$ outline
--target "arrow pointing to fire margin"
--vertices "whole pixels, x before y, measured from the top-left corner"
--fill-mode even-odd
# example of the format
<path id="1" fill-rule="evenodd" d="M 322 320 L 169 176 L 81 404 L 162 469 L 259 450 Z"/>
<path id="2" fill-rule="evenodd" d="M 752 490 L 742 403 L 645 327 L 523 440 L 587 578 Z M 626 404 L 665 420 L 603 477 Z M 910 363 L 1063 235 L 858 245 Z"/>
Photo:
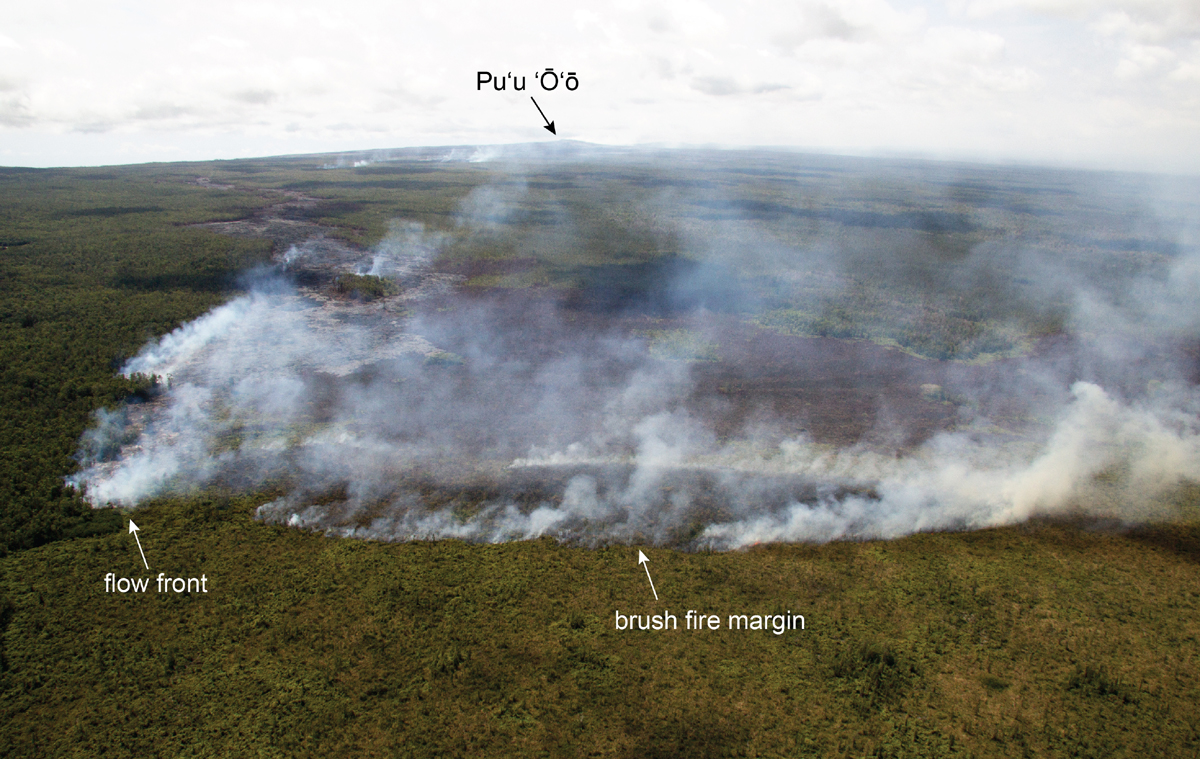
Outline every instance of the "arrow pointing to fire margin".
<path id="1" fill-rule="evenodd" d="M 654 594 L 655 599 L 658 600 L 658 596 L 648 569 L 648 559 L 643 552 L 639 550 L 639 556 L 638 563 L 643 566 L 646 572 L 648 580 L 650 581 L 650 585 Z"/>

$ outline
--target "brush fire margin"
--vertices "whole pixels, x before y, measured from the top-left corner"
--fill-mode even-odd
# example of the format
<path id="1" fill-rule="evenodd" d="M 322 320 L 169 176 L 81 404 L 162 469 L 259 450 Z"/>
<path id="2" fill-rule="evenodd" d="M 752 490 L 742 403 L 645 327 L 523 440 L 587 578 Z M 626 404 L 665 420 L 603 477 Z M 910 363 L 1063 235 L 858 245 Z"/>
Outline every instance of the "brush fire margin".
<path id="1" fill-rule="evenodd" d="M 770 630 L 779 636 L 788 631 L 805 629 L 805 617 L 801 615 L 793 615 L 789 609 L 786 614 L 762 615 L 730 614 L 727 619 L 727 627 L 731 630 Z M 647 615 L 632 614 L 626 615 L 617 610 L 615 614 L 615 629 L 619 631 L 632 630 L 648 631 L 679 630 L 678 617 L 665 610 L 659 614 Z M 718 614 L 702 614 L 690 609 L 685 616 L 685 630 L 721 630 L 721 621 Z"/>

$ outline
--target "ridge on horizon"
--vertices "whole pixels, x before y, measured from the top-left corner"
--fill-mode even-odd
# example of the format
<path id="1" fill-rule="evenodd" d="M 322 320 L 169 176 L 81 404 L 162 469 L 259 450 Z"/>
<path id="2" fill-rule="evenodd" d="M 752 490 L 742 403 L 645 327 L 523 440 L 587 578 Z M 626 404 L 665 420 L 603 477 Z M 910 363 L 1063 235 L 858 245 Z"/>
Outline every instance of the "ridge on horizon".
<path id="1" fill-rule="evenodd" d="M 611 145 L 566 138 L 523 142 L 433 145 L 272 154 L 226 158 L 51 166 L 0 165 L 0 172 L 15 173 L 101 168 L 209 164 L 229 164 L 241 162 L 316 159 L 364 162 L 360 165 L 330 166 L 325 168 L 359 168 L 363 165 L 409 160 L 452 163 L 480 163 L 548 159 L 630 156 L 663 157 L 708 153 L 729 156 L 756 156 L 775 155 L 788 158 L 854 162 L 863 165 L 954 168 L 1054 172 L 1073 174 L 1164 178 L 1171 180 L 1200 180 L 1198 173 L 1109 168 L 1068 163 L 1039 163 L 1011 160 L 990 160 L 895 151 L 839 152 L 804 146 L 772 145 L 755 146 L 710 144 L 644 143 L 628 145 Z M 452 155 L 456 151 L 475 151 L 470 154 Z"/>

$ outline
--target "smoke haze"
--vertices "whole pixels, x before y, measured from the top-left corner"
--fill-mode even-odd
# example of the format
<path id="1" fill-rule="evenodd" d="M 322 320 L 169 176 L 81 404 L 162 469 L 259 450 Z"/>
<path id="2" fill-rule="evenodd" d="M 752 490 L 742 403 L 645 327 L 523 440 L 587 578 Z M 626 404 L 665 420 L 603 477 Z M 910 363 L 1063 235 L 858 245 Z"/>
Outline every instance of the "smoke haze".
<path id="1" fill-rule="evenodd" d="M 1200 429 L 1197 214 L 1184 181 L 1169 187 L 1146 179 L 944 167 L 896 169 L 882 164 L 852 175 L 790 159 L 706 168 L 703 154 L 586 164 L 498 164 L 493 179 L 461 199 L 455 224 L 439 231 L 401 218 L 372 250 L 357 250 L 318 234 L 284 249 L 243 295 L 144 347 L 121 371 L 166 377 L 164 392 L 150 401 L 100 413 L 80 443 L 81 471 L 71 479 L 94 505 L 134 506 L 150 498 L 210 487 L 284 493 L 258 510 L 260 519 L 347 536 L 392 540 L 452 537 L 490 542 L 548 536 L 590 544 L 633 541 L 724 549 L 771 541 L 822 541 L 1012 524 L 1040 515 L 1089 514 L 1127 523 L 1175 516 L 1181 491 L 1200 475 Z"/>

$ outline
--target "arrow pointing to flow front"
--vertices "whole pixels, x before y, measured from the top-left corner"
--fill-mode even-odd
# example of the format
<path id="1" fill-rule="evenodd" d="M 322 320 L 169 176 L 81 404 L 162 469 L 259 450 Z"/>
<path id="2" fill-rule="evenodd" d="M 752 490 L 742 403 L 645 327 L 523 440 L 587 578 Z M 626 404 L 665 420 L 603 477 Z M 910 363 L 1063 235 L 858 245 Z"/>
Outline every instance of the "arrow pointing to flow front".
<path id="1" fill-rule="evenodd" d="M 138 545 L 140 553 L 147 570 L 149 570 L 148 563 L 145 557 L 144 552 L 140 544 L 140 538 L 138 538 L 137 532 L 140 528 L 130 519 L 129 532 L 133 534 Z"/>
<path id="2" fill-rule="evenodd" d="M 556 135 L 556 131 L 555 127 L 554 122 L 547 119 L 544 113 L 538 104 L 537 104 L 535 99 L 531 97 L 531 100 L 537 108 L 539 112 L 547 123 L 543 128 L 547 130 L 551 133 Z"/>
<path id="3" fill-rule="evenodd" d="M 656 600 L 658 600 L 658 597 L 652 579 L 648 570 L 648 559 L 643 552 L 639 550 L 639 558 L 638 563 L 644 566 L 646 573 Z"/>

